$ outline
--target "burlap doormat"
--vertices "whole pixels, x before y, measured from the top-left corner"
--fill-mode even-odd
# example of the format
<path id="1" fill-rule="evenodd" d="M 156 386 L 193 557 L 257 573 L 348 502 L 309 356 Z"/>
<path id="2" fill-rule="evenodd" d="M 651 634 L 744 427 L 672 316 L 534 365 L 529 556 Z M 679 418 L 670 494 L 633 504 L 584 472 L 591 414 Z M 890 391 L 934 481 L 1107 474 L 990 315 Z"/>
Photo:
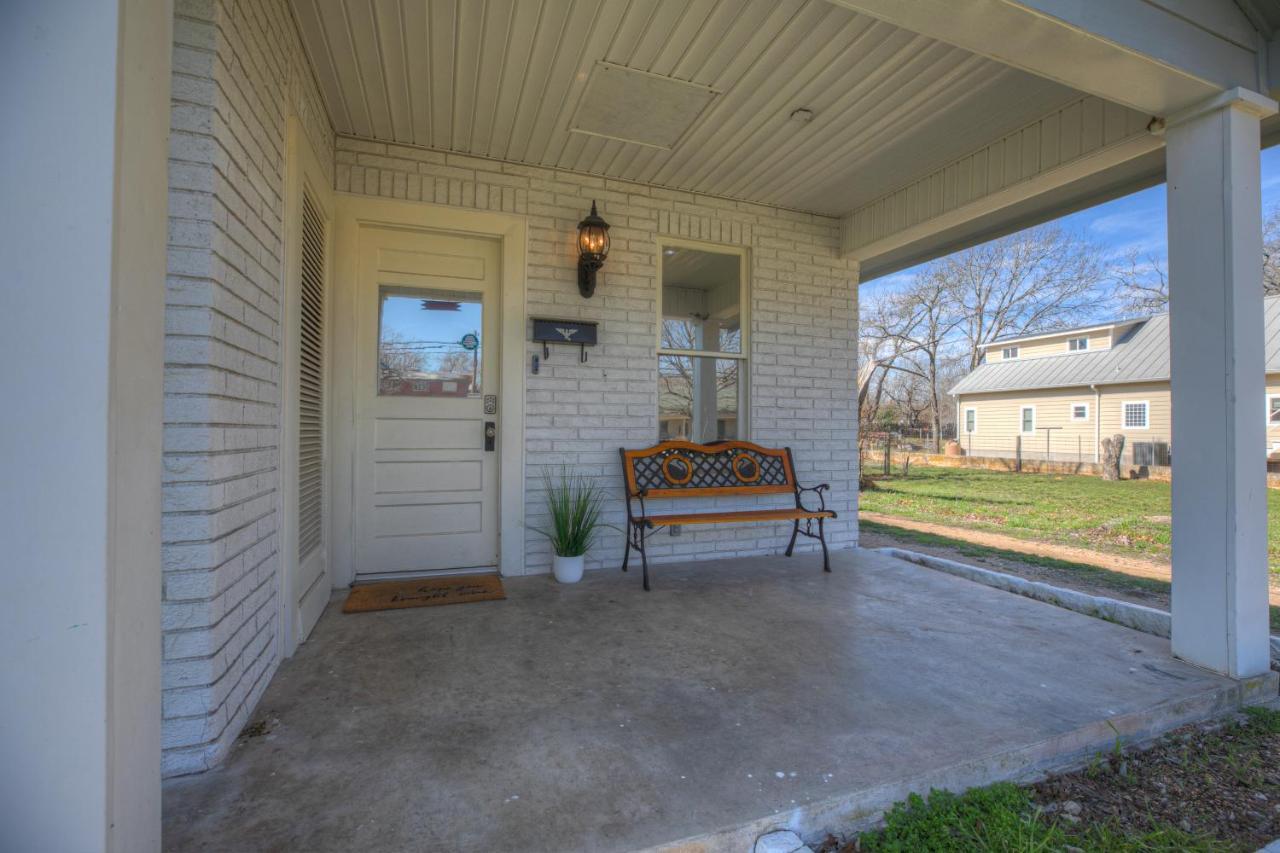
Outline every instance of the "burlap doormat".
<path id="1" fill-rule="evenodd" d="M 343 613 L 349 613 L 464 603 L 468 602 L 506 599 L 500 575 L 496 574 L 483 574 L 372 583 L 353 587 L 343 607 Z"/>

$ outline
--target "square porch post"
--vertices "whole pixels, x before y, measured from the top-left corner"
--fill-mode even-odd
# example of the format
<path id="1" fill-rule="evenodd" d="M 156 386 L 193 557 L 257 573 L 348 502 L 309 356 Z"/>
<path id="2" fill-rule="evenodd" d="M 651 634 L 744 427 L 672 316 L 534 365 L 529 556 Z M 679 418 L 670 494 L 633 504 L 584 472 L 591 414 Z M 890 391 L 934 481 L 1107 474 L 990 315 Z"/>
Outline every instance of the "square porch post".
<path id="1" fill-rule="evenodd" d="M 1255 93 L 1236 88 L 1169 119 L 1167 133 L 1168 219 L 1170 299 L 1173 461 L 1172 502 L 1172 646 L 1175 656 L 1238 679 L 1261 674 L 1269 667 L 1266 528 L 1263 311 L 1260 176 L 1260 119 L 1276 110 L 1275 102 Z"/>
<path id="2" fill-rule="evenodd" d="M 171 0 L 8 0 L 0 40 L 0 100 L 9 118 L 0 141 L 0 264 L 0 442 L 0 564 L 6 587 L 0 606 L 0 846 L 4 850 L 144 853 L 160 850 L 161 671 L 160 552 L 167 172 L 173 13 Z"/>

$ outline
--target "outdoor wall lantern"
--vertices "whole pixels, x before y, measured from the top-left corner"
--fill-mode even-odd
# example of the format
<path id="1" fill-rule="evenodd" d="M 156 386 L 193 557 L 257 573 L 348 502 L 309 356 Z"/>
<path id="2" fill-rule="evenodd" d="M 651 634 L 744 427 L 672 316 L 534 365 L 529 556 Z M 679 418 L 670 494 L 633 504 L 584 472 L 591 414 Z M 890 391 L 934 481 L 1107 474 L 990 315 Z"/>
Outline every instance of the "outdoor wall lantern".
<path id="1" fill-rule="evenodd" d="M 590 213 L 578 224 L 578 247 L 579 251 L 578 274 L 578 284 L 581 295 L 585 298 L 590 298 L 595 291 L 597 272 L 602 266 L 609 252 L 610 242 L 608 231 L 610 226 L 597 212 L 596 202 L 593 201 Z"/>

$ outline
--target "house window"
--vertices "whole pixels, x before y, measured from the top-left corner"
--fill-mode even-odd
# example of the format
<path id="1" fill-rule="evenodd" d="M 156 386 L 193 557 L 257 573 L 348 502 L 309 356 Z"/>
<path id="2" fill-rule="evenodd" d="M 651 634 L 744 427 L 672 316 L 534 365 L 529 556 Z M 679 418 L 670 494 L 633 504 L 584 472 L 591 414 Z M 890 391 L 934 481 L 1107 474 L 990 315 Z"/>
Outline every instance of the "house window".
<path id="1" fill-rule="evenodd" d="M 660 245 L 661 277 L 659 308 L 658 375 L 659 440 L 682 439 L 698 442 L 747 438 L 745 396 L 748 371 L 745 312 L 746 298 L 745 252 L 726 247 L 715 248 L 665 241 Z"/>
<path id="2" fill-rule="evenodd" d="M 1006 360 L 1011 359 L 1017 359 L 1019 348 L 1016 346 L 1002 348 L 1002 359 Z"/>
<path id="3" fill-rule="evenodd" d="M 1145 401 L 1127 401 L 1122 404 L 1122 428 L 1127 429 L 1147 429 L 1149 425 L 1149 403 Z"/>
<path id="4" fill-rule="evenodd" d="M 1071 405 L 1071 420 L 1076 421 L 1084 421 L 1088 420 L 1089 408 L 1087 403 L 1077 403 Z"/>
<path id="5" fill-rule="evenodd" d="M 1068 340 L 1068 348 L 1070 352 L 1080 351 L 1084 351 L 1088 349 L 1089 341 L 1087 337 L 1080 337 L 1076 338 L 1072 338 Z"/>
<path id="6" fill-rule="evenodd" d="M 976 410 L 972 408 L 967 408 L 964 413 L 965 417 L 965 432 L 971 434 L 976 432 Z"/>
<path id="7" fill-rule="evenodd" d="M 1171 464 L 1170 448 L 1168 442 L 1134 442 L 1132 446 L 1132 464 L 1139 466 L 1150 466 L 1154 465 L 1167 466 Z"/>
<path id="8" fill-rule="evenodd" d="M 1267 427 L 1280 427 L 1280 395 L 1267 395 Z"/>
<path id="9" fill-rule="evenodd" d="M 1021 408 L 1021 433 L 1033 433 L 1035 429 L 1035 409 L 1032 405 Z"/>

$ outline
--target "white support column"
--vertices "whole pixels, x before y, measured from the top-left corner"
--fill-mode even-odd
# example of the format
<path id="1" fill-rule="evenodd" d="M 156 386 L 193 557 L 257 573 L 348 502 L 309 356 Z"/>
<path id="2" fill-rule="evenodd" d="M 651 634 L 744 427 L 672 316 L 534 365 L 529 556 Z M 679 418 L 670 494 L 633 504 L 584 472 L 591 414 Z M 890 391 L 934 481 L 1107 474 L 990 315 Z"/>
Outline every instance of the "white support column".
<path id="1" fill-rule="evenodd" d="M 1262 674 L 1269 667 L 1266 529 L 1263 320 L 1261 256 L 1260 119 L 1276 110 L 1274 101 L 1237 88 L 1170 119 L 1167 134 L 1168 217 L 1173 438 L 1173 536 L 1172 644 L 1175 655 L 1237 679 Z"/>
<path id="2" fill-rule="evenodd" d="M 172 6 L 169 0 L 12 0 L 5 4 L 0 39 L 0 102 L 11 119 L 0 137 L 0 445 L 0 573 L 5 583 L 0 616 L 0 849 L 19 851 L 158 851 L 160 847 L 160 506 L 164 297 Z"/>

